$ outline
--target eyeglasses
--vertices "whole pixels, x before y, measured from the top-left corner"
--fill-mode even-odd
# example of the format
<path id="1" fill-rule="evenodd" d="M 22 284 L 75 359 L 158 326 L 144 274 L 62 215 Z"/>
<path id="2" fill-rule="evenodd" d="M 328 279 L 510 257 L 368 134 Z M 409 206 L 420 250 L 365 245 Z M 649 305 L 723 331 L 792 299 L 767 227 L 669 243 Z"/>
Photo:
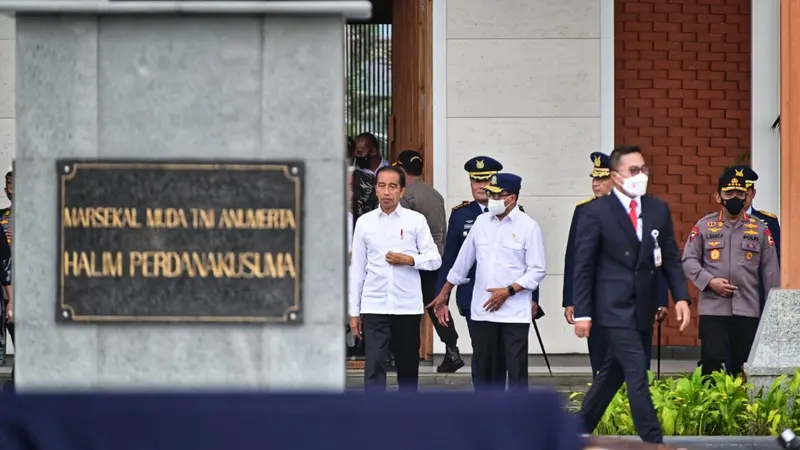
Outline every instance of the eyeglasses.
<path id="1" fill-rule="evenodd" d="M 489 199 L 498 200 L 503 200 L 511 195 L 511 194 L 500 192 L 502 193 L 493 193 L 487 192 L 487 196 Z"/>
<path id="2" fill-rule="evenodd" d="M 645 165 L 641 165 L 643 166 L 630 166 L 628 169 L 631 175 L 631 176 L 635 176 L 641 173 L 647 175 L 651 174 L 650 173 L 650 167 Z"/>

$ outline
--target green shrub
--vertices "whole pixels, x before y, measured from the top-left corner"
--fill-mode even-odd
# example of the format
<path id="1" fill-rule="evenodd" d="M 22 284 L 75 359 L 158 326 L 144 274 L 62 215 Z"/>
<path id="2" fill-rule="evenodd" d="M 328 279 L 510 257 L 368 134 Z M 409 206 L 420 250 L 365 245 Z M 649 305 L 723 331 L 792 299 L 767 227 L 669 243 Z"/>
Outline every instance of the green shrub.
<path id="1" fill-rule="evenodd" d="M 777 379 L 770 388 L 756 391 L 752 384 L 744 382 L 740 377 L 735 378 L 723 373 L 716 373 L 703 378 L 698 367 L 693 374 L 682 377 L 656 380 L 653 372 L 649 373 L 650 391 L 665 436 L 777 436 L 779 432 L 787 428 L 800 430 L 800 369 L 796 370 L 791 378 L 785 375 Z M 595 431 L 599 435 L 636 435 L 625 384 L 612 401 Z M 578 411 L 584 393 L 573 393 L 570 397 L 570 410 Z"/>

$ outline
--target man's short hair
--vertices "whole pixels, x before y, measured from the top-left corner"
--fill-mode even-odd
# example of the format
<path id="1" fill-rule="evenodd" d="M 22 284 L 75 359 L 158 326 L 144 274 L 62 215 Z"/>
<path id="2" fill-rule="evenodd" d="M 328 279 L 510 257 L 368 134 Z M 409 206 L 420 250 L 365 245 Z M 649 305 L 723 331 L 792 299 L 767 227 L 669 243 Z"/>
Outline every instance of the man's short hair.
<path id="1" fill-rule="evenodd" d="M 622 146 L 614 149 L 611 153 L 609 157 L 609 165 L 611 171 L 618 171 L 618 167 L 620 163 L 621 158 L 626 155 L 634 153 L 642 153 L 640 147 L 636 146 Z"/>
<path id="2" fill-rule="evenodd" d="M 362 138 L 366 138 L 370 142 L 371 146 L 377 150 L 379 145 L 376 136 L 371 133 L 367 132 L 364 132 L 355 137 L 357 141 L 358 140 Z"/>
<path id="3" fill-rule="evenodd" d="M 406 184 L 406 176 L 404 171 L 398 167 L 394 166 L 384 166 L 379 169 L 376 173 L 376 180 L 382 172 L 388 172 L 390 171 L 398 174 L 401 188 L 405 188 Z"/>

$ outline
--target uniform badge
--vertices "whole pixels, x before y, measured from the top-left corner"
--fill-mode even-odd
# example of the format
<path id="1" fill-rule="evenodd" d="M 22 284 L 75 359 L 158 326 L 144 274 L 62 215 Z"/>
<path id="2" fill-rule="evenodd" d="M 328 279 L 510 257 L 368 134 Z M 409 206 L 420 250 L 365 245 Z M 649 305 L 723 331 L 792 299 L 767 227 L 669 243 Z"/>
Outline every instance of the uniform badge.
<path id="1" fill-rule="evenodd" d="M 746 255 L 746 259 L 748 260 L 752 260 L 753 256 L 753 253 L 749 252 Z"/>
<path id="2" fill-rule="evenodd" d="M 752 250 L 755 249 L 755 244 L 751 242 L 747 244 L 747 248 Z"/>
<path id="3" fill-rule="evenodd" d="M 760 234 L 756 231 L 752 230 L 746 230 L 745 229 L 744 234 L 749 235 L 757 235 Z"/>
<path id="4" fill-rule="evenodd" d="M 716 224 L 716 222 L 712 221 L 708 222 L 707 221 L 707 226 L 710 227 L 714 227 Z"/>
<path id="5" fill-rule="evenodd" d="M 743 225 L 747 228 L 755 229 L 758 228 L 758 225 L 754 223 L 747 223 Z"/>
<path id="6" fill-rule="evenodd" d="M 716 249 L 712 250 L 711 250 L 709 254 L 709 257 L 711 261 L 717 261 L 720 259 L 721 255 L 720 251 Z"/>
<path id="7" fill-rule="evenodd" d="M 719 241 L 712 241 L 707 244 L 711 247 L 716 247 L 720 245 L 722 243 Z"/>
<path id="8" fill-rule="evenodd" d="M 691 231 L 689 236 L 689 240 L 690 242 L 694 240 L 696 238 L 700 231 L 698 226 L 694 226 Z"/>
<path id="9" fill-rule="evenodd" d="M 722 228 L 710 227 L 707 229 L 713 233 L 716 233 L 720 231 L 721 229 Z"/>
<path id="10" fill-rule="evenodd" d="M 767 237 L 768 243 L 770 246 L 774 246 L 774 240 L 770 230 L 768 228 L 766 229 L 765 229 L 764 233 Z"/>

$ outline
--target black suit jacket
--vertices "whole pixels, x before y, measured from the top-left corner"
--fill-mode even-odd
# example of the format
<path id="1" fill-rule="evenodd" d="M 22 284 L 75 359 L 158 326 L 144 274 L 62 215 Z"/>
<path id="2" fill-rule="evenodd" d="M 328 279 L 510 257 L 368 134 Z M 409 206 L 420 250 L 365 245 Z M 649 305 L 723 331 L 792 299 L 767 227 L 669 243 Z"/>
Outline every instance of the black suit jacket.
<path id="1" fill-rule="evenodd" d="M 594 324 L 600 326 L 647 330 L 652 328 L 659 301 L 658 278 L 654 260 L 655 241 L 651 234 L 652 230 L 658 230 L 658 243 L 661 249 L 663 274 L 675 300 L 689 300 L 687 285 L 683 274 L 679 252 L 674 236 L 674 230 L 668 203 L 648 195 L 641 197 L 642 241 L 638 239 L 627 212 L 616 195 L 612 193 L 588 203 L 582 210 L 579 218 L 575 239 L 574 293 L 575 317 L 591 317 Z"/>

